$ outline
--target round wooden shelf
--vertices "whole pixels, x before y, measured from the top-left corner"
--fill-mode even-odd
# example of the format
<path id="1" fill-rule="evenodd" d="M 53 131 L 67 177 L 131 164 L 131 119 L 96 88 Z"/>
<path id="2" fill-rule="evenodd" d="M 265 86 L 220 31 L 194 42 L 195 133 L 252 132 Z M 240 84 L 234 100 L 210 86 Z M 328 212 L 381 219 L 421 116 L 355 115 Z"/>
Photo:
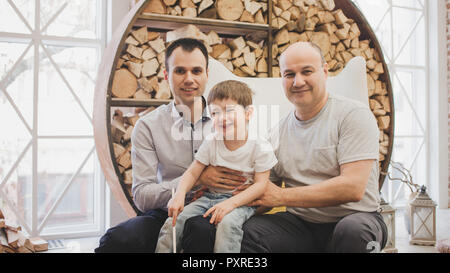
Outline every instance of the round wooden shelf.
<path id="1" fill-rule="evenodd" d="M 145 12 L 150 0 L 140 0 L 124 18 L 114 34 L 104 53 L 97 77 L 94 101 L 94 134 L 97 153 L 103 172 L 113 194 L 128 216 L 132 217 L 140 213 L 136 207 L 130 192 L 131 183 L 124 173 L 131 173 L 131 166 L 123 167 L 118 162 L 116 151 L 117 145 L 123 145 L 125 150 L 132 144 L 123 141 L 117 142 L 116 136 L 111 133 L 114 110 L 156 107 L 170 102 L 170 98 L 155 99 L 154 91 L 150 98 L 119 98 L 113 97 L 112 91 L 114 76 L 117 69 L 123 68 L 127 62 L 134 62 L 136 58 L 127 52 L 129 42 L 125 42 L 132 32 L 145 26 L 151 32 L 160 32 L 163 38 L 167 32 L 190 24 L 195 26 L 204 33 L 211 31 L 218 33 L 226 43 L 240 36 L 251 39 L 258 37 L 262 42 L 264 52 L 261 58 L 265 58 L 268 67 L 267 72 L 258 76 L 279 76 L 277 69 L 278 57 L 280 53 L 287 45 L 277 45 L 277 34 L 289 27 L 292 32 L 293 23 L 298 24 L 299 19 L 288 23 L 280 29 L 276 26 L 283 20 L 277 14 L 281 8 L 272 6 L 272 0 L 267 0 L 267 9 L 263 12 L 265 23 L 238 22 L 207 18 L 190 18 L 168 14 L 158 14 Z M 394 105 L 392 89 L 388 68 L 385 62 L 379 42 L 364 16 L 350 0 L 335 0 L 335 6 L 333 10 L 326 10 L 318 4 L 317 9 L 321 12 L 334 12 L 340 9 L 347 18 L 358 26 L 360 33 L 352 42 L 366 41 L 369 46 L 369 52 L 382 66 L 382 73 L 374 74 L 373 69 L 368 67 L 368 74 L 375 77 L 373 83 L 376 87 L 375 93 L 369 91 L 369 99 L 373 101 L 383 98 L 384 114 L 381 121 L 379 114 L 374 112 L 378 119 L 381 134 L 380 143 L 384 149 L 380 154 L 380 167 L 381 173 L 379 181 L 380 189 L 383 184 L 390 160 L 392 151 L 394 135 Z M 313 32 L 324 32 L 323 28 L 317 28 L 313 31 L 297 31 L 296 35 L 306 33 L 309 38 Z M 290 0 L 279 0 L 277 5 L 291 5 L 297 1 Z M 356 53 L 348 46 L 345 52 Z M 350 39 L 340 42 L 350 45 Z M 339 69 L 330 72 L 338 73 Z M 142 50 L 150 47 L 146 45 Z M 380 90 L 388 94 L 379 93 Z M 315 17 L 320 18 L 318 13 Z"/>

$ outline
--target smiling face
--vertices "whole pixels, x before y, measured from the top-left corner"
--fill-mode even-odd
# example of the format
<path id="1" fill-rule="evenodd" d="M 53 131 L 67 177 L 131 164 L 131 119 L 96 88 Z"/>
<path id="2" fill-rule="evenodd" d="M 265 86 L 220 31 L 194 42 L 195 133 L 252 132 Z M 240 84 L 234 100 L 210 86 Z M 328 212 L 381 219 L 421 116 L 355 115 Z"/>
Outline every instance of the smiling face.
<path id="1" fill-rule="evenodd" d="M 231 99 L 225 99 L 221 100 L 213 100 L 209 106 L 211 115 L 214 121 L 214 127 L 216 132 L 223 136 L 224 140 L 245 140 L 247 133 L 247 126 L 251 116 L 252 111 L 250 106 L 246 109 L 235 100 Z"/>
<path id="2" fill-rule="evenodd" d="M 328 73 L 327 63 L 323 63 L 320 53 L 308 43 L 296 43 L 289 47 L 282 55 L 280 59 L 280 67 L 282 75 L 282 81 L 285 94 L 289 101 L 296 106 L 297 111 L 305 112 L 310 111 L 324 105 L 327 97 L 326 86 L 326 81 Z"/>
<path id="3" fill-rule="evenodd" d="M 203 95 L 208 78 L 207 63 L 205 57 L 200 49 L 196 48 L 191 52 L 186 51 L 181 47 L 177 47 L 167 60 L 168 67 L 168 71 L 165 71 L 165 79 L 168 81 L 176 104 L 182 104 L 191 107 L 194 102 L 194 98 Z"/>

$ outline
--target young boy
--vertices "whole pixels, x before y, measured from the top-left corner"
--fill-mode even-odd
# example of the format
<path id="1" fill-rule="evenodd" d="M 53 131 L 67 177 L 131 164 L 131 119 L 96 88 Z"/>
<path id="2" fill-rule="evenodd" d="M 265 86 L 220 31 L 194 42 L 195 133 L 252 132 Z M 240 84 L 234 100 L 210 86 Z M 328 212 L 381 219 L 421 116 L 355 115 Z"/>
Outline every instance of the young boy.
<path id="1" fill-rule="evenodd" d="M 176 234 L 177 250 L 180 250 L 180 241 L 186 220 L 194 216 L 201 215 L 205 217 L 211 216 L 210 223 L 216 225 L 216 235 L 214 252 L 233 253 L 239 253 L 243 234 L 242 227 L 243 223 L 255 213 L 255 207 L 244 206 L 257 198 L 266 190 L 271 168 L 278 163 L 269 142 L 258 138 L 249 138 L 249 121 L 252 114 L 252 91 L 245 83 L 232 80 L 219 83 L 212 88 L 208 97 L 208 103 L 214 123 L 215 132 L 203 142 L 198 151 L 193 162 L 183 175 L 179 183 L 175 194 L 168 204 L 168 212 L 169 216 L 160 232 L 156 252 L 172 252 L 172 227 L 176 226 Z M 247 183 L 253 184 L 239 194 L 233 196 L 231 191 L 215 188 L 209 188 L 202 197 L 184 207 L 186 193 L 194 186 L 201 172 L 209 165 L 226 167 L 230 169 L 242 171 L 247 178 Z"/>

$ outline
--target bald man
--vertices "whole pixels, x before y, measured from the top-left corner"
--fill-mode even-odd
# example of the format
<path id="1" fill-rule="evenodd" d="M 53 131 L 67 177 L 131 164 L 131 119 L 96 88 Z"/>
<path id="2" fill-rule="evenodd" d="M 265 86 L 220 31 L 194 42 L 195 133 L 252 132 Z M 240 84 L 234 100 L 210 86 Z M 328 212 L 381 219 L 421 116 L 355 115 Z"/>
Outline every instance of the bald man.
<path id="1" fill-rule="evenodd" d="M 260 205 L 269 207 L 286 206 L 288 211 L 271 215 L 261 215 L 250 218 L 244 225 L 244 236 L 241 248 L 241 252 L 352 252 L 377 252 L 384 248 L 387 238 L 387 229 L 380 212 L 380 201 L 378 183 L 379 130 L 375 118 L 368 107 L 358 102 L 328 93 L 326 87 L 328 67 L 318 46 L 311 43 L 299 42 L 288 47 L 280 57 L 280 67 L 284 92 L 289 101 L 294 105 L 295 110 L 282 120 L 270 134 L 270 139 L 279 162 L 272 170 L 271 181 L 264 196 L 249 205 Z M 285 181 L 285 189 L 278 186 Z"/>

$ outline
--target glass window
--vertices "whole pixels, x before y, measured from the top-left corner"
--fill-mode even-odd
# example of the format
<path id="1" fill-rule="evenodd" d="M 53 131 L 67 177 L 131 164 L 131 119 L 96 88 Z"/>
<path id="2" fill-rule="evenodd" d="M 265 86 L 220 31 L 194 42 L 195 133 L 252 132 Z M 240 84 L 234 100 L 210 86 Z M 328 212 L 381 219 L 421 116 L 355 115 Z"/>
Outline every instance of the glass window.
<path id="1" fill-rule="evenodd" d="M 7 133 L 0 134 L 0 205 L 8 220 L 17 222 L 28 235 L 57 237 L 63 234 L 100 234 L 101 230 L 100 195 L 101 187 L 98 163 L 95 153 L 92 119 L 93 99 L 97 70 L 105 42 L 101 30 L 105 25 L 103 14 L 105 1 L 77 0 L 13 0 L 0 2 L 0 115 L 2 119 L 2 128 L 7 128 Z"/>
<path id="2" fill-rule="evenodd" d="M 428 145 L 426 136 L 428 131 L 428 81 L 426 61 L 427 51 L 427 24 L 426 9 L 427 1 L 411 0 L 379 0 L 375 1 L 367 0 L 354 0 L 375 32 L 382 47 L 385 59 L 388 65 L 392 83 L 395 109 L 395 128 L 394 145 L 392 155 L 392 160 L 402 163 L 411 173 L 415 183 L 426 184 L 428 173 L 427 163 L 428 159 Z M 385 181 L 382 191 L 384 198 L 394 206 L 403 206 L 409 196 L 410 190 L 399 181 Z M 398 173 L 394 173 L 393 177 L 400 177 Z"/>

